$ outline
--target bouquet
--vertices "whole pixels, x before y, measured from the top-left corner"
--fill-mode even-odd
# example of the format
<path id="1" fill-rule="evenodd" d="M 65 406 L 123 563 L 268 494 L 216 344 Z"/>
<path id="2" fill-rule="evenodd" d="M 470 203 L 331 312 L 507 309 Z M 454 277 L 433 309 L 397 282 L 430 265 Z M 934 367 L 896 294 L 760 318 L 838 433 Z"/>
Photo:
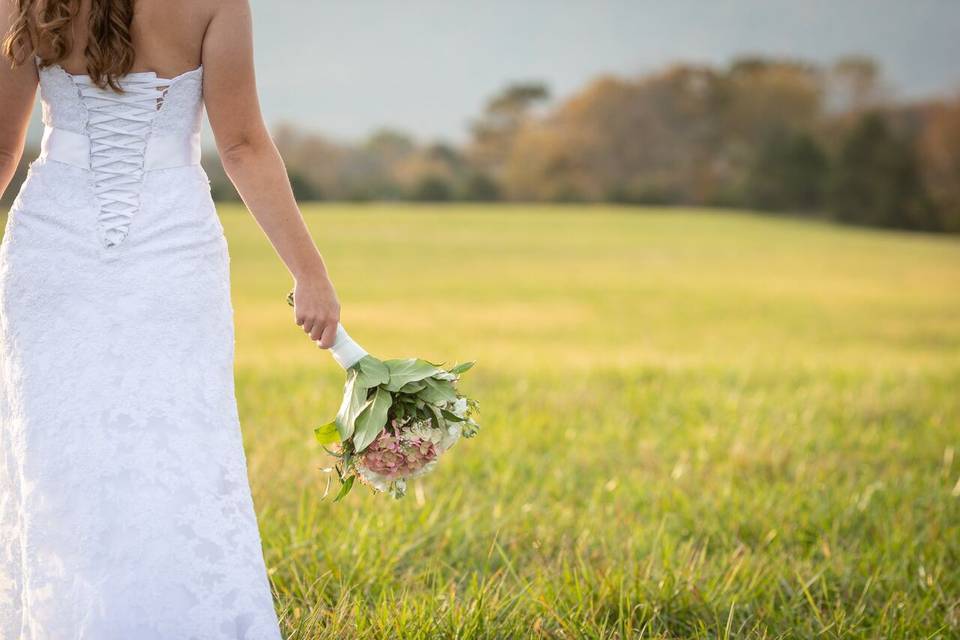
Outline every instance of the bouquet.
<path id="1" fill-rule="evenodd" d="M 335 468 L 341 487 L 334 501 L 342 499 L 352 488 L 357 478 L 377 492 L 387 492 L 395 498 L 403 497 L 408 480 L 433 471 L 439 458 L 461 438 L 472 438 L 480 428 L 473 418 L 478 412 L 478 402 L 461 394 L 457 387 L 460 377 L 475 364 L 468 362 L 449 368 L 417 358 L 379 360 L 362 349 L 339 324 L 331 355 L 348 372 L 343 400 L 335 419 L 314 430 L 315 436 L 329 454 L 338 459 Z M 288 297 L 288 303 L 293 305 L 292 292 Z"/>

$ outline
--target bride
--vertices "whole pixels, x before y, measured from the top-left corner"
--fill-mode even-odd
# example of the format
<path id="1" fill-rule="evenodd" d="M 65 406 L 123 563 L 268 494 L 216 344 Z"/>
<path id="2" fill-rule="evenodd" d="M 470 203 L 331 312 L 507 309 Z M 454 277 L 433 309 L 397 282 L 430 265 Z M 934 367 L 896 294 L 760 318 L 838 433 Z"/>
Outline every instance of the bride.
<path id="1" fill-rule="evenodd" d="M 227 246 L 200 160 L 201 111 L 205 105 L 223 164 L 248 207 L 295 279 L 295 321 L 312 340 L 329 349 L 335 338 L 340 308 L 322 259 L 299 213 L 281 160 L 261 119 L 254 79 L 250 10 L 245 0 L 0 0 L 0 33 L 5 33 L 0 70 L 0 195 L 8 187 L 22 151 L 38 84 L 45 128 L 42 144 L 10 211 L 0 249 L 0 637 L 4 640 L 141 640 L 276 639 L 280 637 L 251 497 L 234 393 L 234 341 Z"/>

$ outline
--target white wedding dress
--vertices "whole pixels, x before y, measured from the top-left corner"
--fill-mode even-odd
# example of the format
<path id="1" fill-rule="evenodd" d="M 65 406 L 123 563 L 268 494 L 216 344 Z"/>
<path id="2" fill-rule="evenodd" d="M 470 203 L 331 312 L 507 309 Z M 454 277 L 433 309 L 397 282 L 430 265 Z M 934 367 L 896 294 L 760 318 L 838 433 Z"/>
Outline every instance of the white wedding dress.
<path id="1" fill-rule="evenodd" d="M 4 640 L 275 640 L 280 638 L 250 491 L 235 398 L 233 371 L 234 341 L 227 244 L 210 196 L 208 179 L 199 164 L 202 68 L 165 81 L 152 73 L 132 73 L 122 78 L 123 94 L 97 88 L 87 79 L 54 66 L 39 70 L 45 129 L 41 155 L 33 164 L 8 217 L 0 251 L 0 637 Z"/>

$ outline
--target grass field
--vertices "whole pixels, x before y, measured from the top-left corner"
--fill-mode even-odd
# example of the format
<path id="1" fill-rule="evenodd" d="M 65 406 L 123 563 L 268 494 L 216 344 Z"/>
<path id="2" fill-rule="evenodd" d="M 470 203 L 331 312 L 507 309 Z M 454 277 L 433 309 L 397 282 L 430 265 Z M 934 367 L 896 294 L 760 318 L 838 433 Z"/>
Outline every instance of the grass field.
<path id="1" fill-rule="evenodd" d="M 439 469 L 398 502 L 360 490 L 336 506 L 323 499 L 325 458 L 311 440 L 311 428 L 333 416 L 344 375 L 295 328 L 284 299 L 290 280 L 248 214 L 226 207 L 220 209 L 231 247 L 237 332 L 237 389 L 254 492 L 282 625 L 288 638 L 960 638 L 960 240 L 950 238 L 871 231 L 732 213 L 607 208 L 419 207 L 373 205 L 308 207 L 306 214 L 338 285 L 346 326 L 372 352 L 387 357 L 418 355 L 435 360 L 479 360 L 464 386 L 483 403 L 481 436 L 457 446 Z"/>

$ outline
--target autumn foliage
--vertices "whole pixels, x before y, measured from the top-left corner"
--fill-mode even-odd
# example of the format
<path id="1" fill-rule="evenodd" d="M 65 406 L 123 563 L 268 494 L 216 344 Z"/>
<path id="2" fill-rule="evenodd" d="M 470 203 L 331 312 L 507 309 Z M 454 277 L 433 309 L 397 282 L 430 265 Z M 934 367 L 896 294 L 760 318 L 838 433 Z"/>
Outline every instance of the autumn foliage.
<path id="1" fill-rule="evenodd" d="M 877 67 L 870 59 L 851 57 L 824 68 L 801 61 L 743 58 L 724 68 L 681 64 L 640 77 L 601 76 L 569 97 L 552 101 L 548 87 L 535 82 L 513 84 L 491 98 L 471 126 L 467 143 L 458 146 L 442 142 L 423 144 L 398 131 L 379 131 L 362 144 L 343 144 L 284 125 L 275 131 L 298 196 L 303 199 L 358 200 L 592 202 L 740 207 L 831 218 L 848 223 L 933 231 L 960 231 L 960 97 L 924 103 L 900 103 L 892 99 Z M 231 196 L 229 183 L 215 175 L 214 184 L 221 196 Z"/>

